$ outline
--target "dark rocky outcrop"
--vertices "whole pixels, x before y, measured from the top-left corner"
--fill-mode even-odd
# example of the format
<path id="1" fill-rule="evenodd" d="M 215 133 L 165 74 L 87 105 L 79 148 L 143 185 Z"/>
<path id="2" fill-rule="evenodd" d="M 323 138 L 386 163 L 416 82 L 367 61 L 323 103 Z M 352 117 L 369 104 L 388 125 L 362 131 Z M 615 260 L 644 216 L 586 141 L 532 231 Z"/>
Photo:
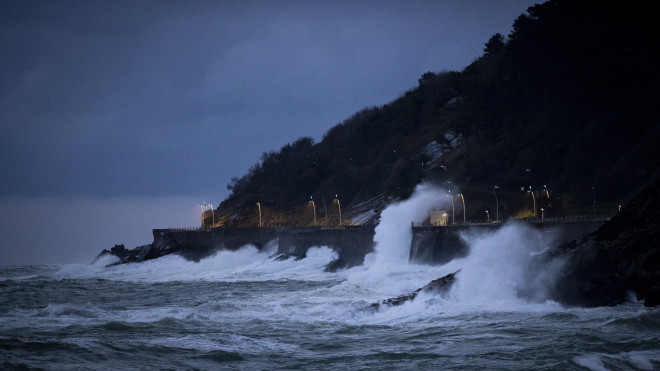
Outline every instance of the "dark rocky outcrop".
<path id="1" fill-rule="evenodd" d="M 615 216 L 596 231 L 588 235 L 580 242 L 565 243 L 547 254 L 547 257 L 567 259 L 565 268 L 551 295 L 554 299 L 564 304 L 574 306 L 596 306 L 617 305 L 627 300 L 632 292 L 647 306 L 656 306 L 660 304 L 660 181 L 657 176 L 633 196 Z"/>
<path id="2" fill-rule="evenodd" d="M 173 249 L 169 246 L 154 247 L 154 244 L 142 245 L 130 250 L 125 248 L 123 244 L 119 245 L 116 245 L 109 250 L 105 249 L 95 258 L 94 262 L 98 261 L 102 257 L 110 255 L 118 257 L 120 260 L 107 266 L 112 266 L 122 264 L 140 262 L 150 260 L 176 252 L 176 249 Z"/>
<path id="3" fill-rule="evenodd" d="M 450 289 L 456 278 L 456 275 L 460 270 L 432 281 L 423 287 L 418 289 L 411 293 L 394 298 L 389 298 L 378 303 L 374 303 L 370 306 L 373 310 L 377 310 L 384 306 L 385 307 L 399 306 L 407 302 L 412 301 L 417 297 L 420 292 L 439 294 L 446 294 Z"/>

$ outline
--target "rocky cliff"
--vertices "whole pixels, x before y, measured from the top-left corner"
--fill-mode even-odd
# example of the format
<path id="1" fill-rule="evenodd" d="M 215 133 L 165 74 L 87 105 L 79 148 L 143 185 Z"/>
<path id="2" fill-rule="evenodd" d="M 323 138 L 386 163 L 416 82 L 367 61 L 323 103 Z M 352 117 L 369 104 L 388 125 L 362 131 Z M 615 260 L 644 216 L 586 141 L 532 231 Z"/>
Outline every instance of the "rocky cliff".
<path id="1" fill-rule="evenodd" d="M 593 306 L 614 305 L 624 302 L 633 294 L 647 306 L 656 306 L 660 304 L 660 178 L 656 176 L 622 207 L 618 214 L 593 233 L 586 236 L 582 241 L 564 244 L 548 254 L 553 258 L 566 259 L 566 265 L 562 275 L 553 291 L 554 299 L 566 305 L 583 306 Z"/>

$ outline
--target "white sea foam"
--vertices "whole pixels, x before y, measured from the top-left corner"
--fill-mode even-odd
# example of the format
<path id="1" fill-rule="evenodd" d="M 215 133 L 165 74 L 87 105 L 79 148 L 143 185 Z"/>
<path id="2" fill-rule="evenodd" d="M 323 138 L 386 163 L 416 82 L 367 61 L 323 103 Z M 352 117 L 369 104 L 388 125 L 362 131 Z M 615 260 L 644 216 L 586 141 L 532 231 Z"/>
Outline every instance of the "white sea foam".
<path id="1" fill-rule="evenodd" d="M 496 310 L 510 310 L 529 303 L 519 297 L 520 292 L 533 293 L 531 298 L 541 302 L 545 300 L 545 291 L 548 285 L 552 283 L 555 278 L 559 265 L 551 265 L 538 268 L 531 279 L 529 273 L 529 268 L 533 261 L 534 256 L 547 248 L 547 244 L 542 233 L 527 226 L 515 224 L 508 224 L 495 231 L 476 234 L 466 234 L 462 236 L 470 248 L 470 253 L 462 262 L 461 270 L 457 276 L 457 281 L 451 291 L 451 298 L 460 303 L 471 304 L 478 307 Z"/>
<path id="2" fill-rule="evenodd" d="M 597 355 L 587 355 L 583 356 L 577 356 L 572 359 L 578 365 L 593 371 L 606 371 L 607 369 L 603 364 L 601 358 Z"/>
<path id="3" fill-rule="evenodd" d="M 631 365 L 637 369 L 642 370 L 653 370 L 655 369 L 653 365 L 647 357 L 639 352 L 637 352 L 628 354 L 628 358 Z"/>
<path id="4" fill-rule="evenodd" d="M 105 267 L 106 264 L 116 261 L 116 258 L 106 257 L 100 259 L 93 264 L 72 264 L 62 266 L 59 271 L 54 274 L 54 278 L 100 278 L 112 280 L 147 282 L 190 281 L 199 280 L 235 282 L 240 281 L 295 280 L 312 280 L 323 279 L 321 275 L 324 267 L 337 257 L 336 253 L 327 247 L 310 248 L 305 259 L 297 261 L 291 259 L 280 261 L 270 258 L 275 251 L 276 245 L 260 251 L 255 246 L 247 245 L 235 251 L 219 251 L 214 255 L 197 262 L 189 261 L 177 255 L 170 255 L 149 261 Z"/>

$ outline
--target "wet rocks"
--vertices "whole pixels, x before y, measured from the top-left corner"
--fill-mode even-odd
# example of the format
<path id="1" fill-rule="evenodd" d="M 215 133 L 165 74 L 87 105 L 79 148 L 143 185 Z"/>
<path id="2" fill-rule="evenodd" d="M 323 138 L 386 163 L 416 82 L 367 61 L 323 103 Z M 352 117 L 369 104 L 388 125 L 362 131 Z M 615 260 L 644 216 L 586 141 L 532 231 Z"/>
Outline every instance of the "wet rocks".
<path id="1" fill-rule="evenodd" d="M 399 306 L 407 302 L 412 301 L 417 297 L 420 292 L 423 292 L 437 294 L 445 294 L 450 290 L 452 285 L 455 281 L 456 275 L 460 270 L 432 281 L 423 287 L 418 289 L 411 293 L 394 298 L 386 299 L 378 303 L 373 303 L 370 307 L 375 310 L 379 309 L 383 306 L 388 307 Z"/>
<path id="2" fill-rule="evenodd" d="M 563 244 L 549 254 L 562 257 L 566 260 L 565 268 L 552 293 L 553 299 L 570 306 L 608 306 L 623 303 L 633 294 L 647 306 L 656 306 L 660 304 L 660 182 L 657 177 L 638 192 L 614 217 L 593 233 L 589 234 L 580 243 Z"/>
<path id="3" fill-rule="evenodd" d="M 133 249 L 126 249 L 123 244 L 120 245 L 116 245 L 109 250 L 105 249 L 93 260 L 96 261 L 102 257 L 110 255 L 118 257 L 120 260 L 107 266 L 112 266 L 120 264 L 143 262 L 144 261 L 154 259 L 175 252 L 168 245 L 157 247 L 155 247 L 151 244 L 140 246 Z"/>

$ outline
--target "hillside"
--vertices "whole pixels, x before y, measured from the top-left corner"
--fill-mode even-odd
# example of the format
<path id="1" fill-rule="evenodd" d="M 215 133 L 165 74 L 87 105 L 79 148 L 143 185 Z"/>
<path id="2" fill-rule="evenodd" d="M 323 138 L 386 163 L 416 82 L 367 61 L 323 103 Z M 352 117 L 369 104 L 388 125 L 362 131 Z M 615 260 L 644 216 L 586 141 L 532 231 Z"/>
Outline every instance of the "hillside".
<path id="1" fill-rule="evenodd" d="M 513 22 L 513 31 L 506 38 L 498 34 L 485 41 L 484 55 L 460 72 L 424 72 L 416 86 L 391 103 L 362 110 L 328 131 L 319 144 L 306 137 L 282 147 L 280 151 L 266 153 L 243 177 L 232 179 L 230 196 L 212 213 L 205 213 L 204 225 L 231 226 L 258 225 L 260 207 L 263 225 L 314 225 L 312 207 L 316 207 L 317 225 L 338 225 L 341 206 L 343 224 L 375 222 L 378 212 L 392 200 L 407 198 L 418 183 L 426 179 L 465 195 L 467 219 L 485 219 L 485 211 L 495 214 L 494 186 L 497 190 L 500 218 L 533 215 L 528 189 L 537 192 L 539 208 L 543 207 L 547 216 L 587 213 L 612 214 L 625 197 L 658 170 L 660 127 L 655 103 L 660 101 L 658 64 L 660 45 L 650 10 L 639 4 L 624 8 L 612 2 L 576 1 L 568 0 L 535 5 Z"/>

